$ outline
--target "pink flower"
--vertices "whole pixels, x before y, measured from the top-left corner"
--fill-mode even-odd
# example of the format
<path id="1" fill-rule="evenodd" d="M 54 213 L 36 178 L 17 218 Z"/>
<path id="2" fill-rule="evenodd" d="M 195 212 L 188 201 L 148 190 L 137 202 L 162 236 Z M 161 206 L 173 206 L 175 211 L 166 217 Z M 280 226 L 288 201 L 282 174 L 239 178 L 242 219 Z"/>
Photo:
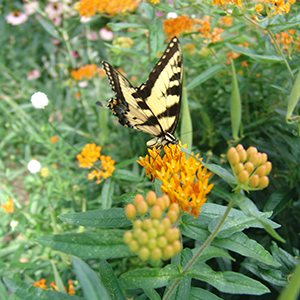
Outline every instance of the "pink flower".
<path id="1" fill-rule="evenodd" d="M 37 1 L 35 0 L 33 0 L 29 3 L 24 3 L 23 6 L 24 11 L 26 14 L 27 15 L 31 15 L 35 13 L 37 8 L 38 8 L 38 4 L 39 5 Z M 22 1 L 25 2 L 24 0 Z"/>
<path id="2" fill-rule="evenodd" d="M 8 24 L 10 24 L 14 26 L 19 25 L 27 21 L 28 18 L 26 14 L 22 13 L 21 11 L 15 10 L 11 12 L 5 17 L 5 18 Z"/>
<path id="3" fill-rule="evenodd" d="M 96 31 L 89 31 L 91 32 L 87 34 L 87 39 L 92 40 L 97 40 L 98 39 L 98 35 Z"/>
<path id="4" fill-rule="evenodd" d="M 48 3 L 45 8 L 45 12 L 47 13 L 50 19 L 52 19 L 52 17 L 56 17 L 60 16 L 63 12 L 62 6 L 61 2 L 54 2 L 52 3 Z"/>
<path id="5" fill-rule="evenodd" d="M 27 75 L 27 80 L 32 80 L 40 77 L 40 71 L 36 69 L 29 71 Z"/>
<path id="6" fill-rule="evenodd" d="M 106 41 L 109 41 L 113 39 L 113 33 L 112 31 L 107 29 L 108 28 L 103 27 L 99 32 L 101 38 Z"/>

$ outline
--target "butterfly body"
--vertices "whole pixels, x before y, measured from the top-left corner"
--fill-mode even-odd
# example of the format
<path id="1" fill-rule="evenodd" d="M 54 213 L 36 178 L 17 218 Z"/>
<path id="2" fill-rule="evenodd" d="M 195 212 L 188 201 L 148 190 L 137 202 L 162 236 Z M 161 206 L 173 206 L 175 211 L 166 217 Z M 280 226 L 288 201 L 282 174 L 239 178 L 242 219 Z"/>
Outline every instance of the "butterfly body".
<path id="1" fill-rule="evenodd" d="M 178 140 L 173 135 L 177 125 L 180 111 L 181 99 L 183 63 L 181 47 L 177 37 L 173 37 L 162 56 L 150 74 L 146 83 L 142 84 L 138 87 L 133 87 L 127 79 L 107 62 L 103 62 L 103 66 L 108 77 L 113 91 L 116 96 L 108 102 L 108 107 L 118 119 L 120 124 L 124 126 L 152 134 L 154 138 L 147 142 L 147 147 L 162 146 L 172 144 L 177 144 Z"/>

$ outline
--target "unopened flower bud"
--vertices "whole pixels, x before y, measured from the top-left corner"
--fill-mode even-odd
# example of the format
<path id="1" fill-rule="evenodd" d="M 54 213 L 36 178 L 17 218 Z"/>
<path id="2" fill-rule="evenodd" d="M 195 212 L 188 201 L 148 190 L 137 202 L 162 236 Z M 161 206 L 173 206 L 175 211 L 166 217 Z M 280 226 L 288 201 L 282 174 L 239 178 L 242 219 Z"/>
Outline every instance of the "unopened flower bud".
<path id="1" fill-rule="evenodd" d="M 235 165 L 234 168 L 234 173 L 238 175 L 240 172 L 244 170 L 244 164 L 243 163 L 239 163 Z"/>
<path id="2" fill-rule="evenodd" d="M 255 167 L 259 166 L 261 163 L 261 153 L 255 153 L 257 154 L 253 154 L 250 158 L 249 160 L 252 162 Z"/>
<path id="3" fill-rule="evenodd" d="M 261 153 L 261 163 L 264 164 L 267 162 L 268 158 L 267 154 L 265 153 Z"/>
<path id="4" fill-rule="evenodd" d="M 240 183 L 244 183 L 247 182 L 248 178 L 249 178 L 249 174 L 248 171 L 244 170 L 238 175 L 238 180 Z"/>
<path id="5" fill-rule="evenodd" d="M 137 252 L 139 248 L 139 245 L 137 241 L 136 240 L 132 240 L 129 244 L 130 245 L 128 245 L 131 252 Z"/>
<path id="6" fill-rule="evenodd" d="M 153 259 L 155 261 L 160 260 L 162 257 L 162 250 L 160 248 L 156 247 L 153 249 L 152 250 L 150 255 L 151 259 Z"/>
<path id="7" fill-rule="evenodd" d="M 267 170 L 266 175 L 267 175 L 271 172 L 272 168 L 272 163 L 269 161 L 267 161 L 264 165 L 266 166 Z"/>
<path id="8" fill-rule="evenodd" d="M 140 235 L 143 231 L 141 228 L 138 228 L 133 231 L 133 235 L 134 239 L 138 240 L 136 239 L 138 239 Z"/>
<path id="9" fill-rule="evenodd" d="M 134 205 L 130 203 L 131 204 L 127 204 L 125 208 L 125 213 L 126 217 L 130 220 L 133 220 L 136 216 L 136 209 Z"/>
<path id="10" fill-rule="evenodd" d="M 171 258 L 174 254 L 174 250 L 172 246 L 170 245 L 166 245 L 168 246 L 164 247 L 163 251 L 163 255 L 165 259 L 167 259 Z"/>
<path id="11" fill-rule="evenodd" d="M 159 235 L 163 235 L 165 232 L 167 228 L 164 224 L 160 223 L 157 227 L 156 229 L 158 234 Z"/>
<path id="12" fill-rule="evenodd" d="M 148 234 L 149 238 L 156 238 L 158 234 L 157 235 L 157 230 L 154 228 L 152 228 L 148 230 Z"/>
<path id="13" fill-rule="evenodd" d="M 167 243 L 167 238 L 164 236 L 159 236 L 157 240 L 157 245 L 159 248 L 163 248 L 167 245 L 168 241 Z"/>
<path id="14" fill-rule="evenodd" d="M 249 180 L 249 186 L 252 188 L 254 188 L 258 186 L 260 178 L 257 174 L 255 174 L 251 176 Z"/>
<path id="15" fill-rule="evenodd" d="M 266 165 L 261 165 L 261 166 L 257 168 L 256 173 L 258 175 L 261 177 L 265 176 L 267 173 L 267 169 Z"/>
<path id="16" fill-rule="evenodd" d="M 170 227 L 172 223 L 169 217 L 166 217 L 161 220 L 161 224 L 165 226 L 165 228 L 169 228 Z"/>
<path id="17" fill-rule="evenodd" d="M 258 152 L 256 147 L 251 146 L 251 147 L 248 148 L 247 151 L 248 160 L 251 160 L 251 157 Z"/>
<path id="18" fill-rule="evenodd" d="M 237 152 L 241 152 L 241 151 L 245 150 L 242 144 L 238 144 L 235 148 L 236 148 Z"/>
<path id="19" fill-rule="evenodd" d="M 254 164 L 251 162 L 249 161 L 245 163 L 244 166 L 245 170 L 247 170 L 250 175 L 253 171 L 254 169 Z"/>
<path id="20" fill-rule="evenodd" d="M 160 198 L 164 198 L 163 199 L 165 203 L 165 208 L 168 208 L 170 205 L 170 200 L 168 196 L 166 195 L 164 195 Z"/>
<path id="21" fill-rule="evenodd" d="M 174 254 L 176 254 L 180 252 L 182 248 L 182 245 L 180 241 L 178 240 L 174 240 L 176 241 L 173 241 L 172 245 L 174 250 Z"/>
<path id="22" fill-rule="evenodd" d="M 154 191 L 149 191 L 146 196 L 146 202 L 148 203 L 149 207 L 151 207 L 155 204 L 157 199 L 156 195 Z"/>
<path id="23" fill-rule="evenodd" d="M 146 245 L 148 243 L 149 239 L 148 234 L 144 231 L 142 231 L 137 238 L 138 243 L 141 245 Z"/>
<path id="24" fill-rule="evenodd" d="M 234 147 L 231 147 L 228 152 L 227 155 L 228 159 L 230 163 L 230 164 L 234 166 L 236 164 L 240 162 L 240 157 L 238 153 Z M 234 150 L 231 150 L 232 149 Z"/>
<path id="25" fill-rule="evenodd" d="M 157 205 L 154 205 L 150 210 L 150 217 L 153 219 L 160 219 L 162 216 L 162 212 L 163 214 L 161 207 Z"/>
<path id="26" fill-rule="evenodd" d="M 155 220 L 152 220 L 152 224 L 153 228 L 157 228 L 157 227 L 160 223 L 161 222 L 157 219 L 153 219 Z"/>
<path id="27" fill-rule="evenodd" d="M 123 239 L 124 243 L 128 245 L 133 239 L 133 235 L 132 232 L 128 231 L 126 231 L 123 236 Z"/>
<path id="28" fill-rule="evenodd" d="M 172 203 L 169 208 L 169 210 L 174 210 L 178 213 L 176 214 L 179 214 L 179 205 L 176 203 Z"/>
<path id="29" fill-rule="evenodd" d="M 144 201 L 144 199 L 142 195 L 141 194 L 137 194 L 136 196 L 135 194 L 134 200 L 134 204 L 137 208 L 138 203 L 142 201 Z"/>
<path id="30" fill-rule="evenodd" d="M 269 183 L 269 178 L 266 176 L 264 176 L 260 178 L 259 187 L 262 189 L 267 187 Z"/>
<path id="31" fill-rule="evenodd" d="M 141 220 L 139 219 L 138 219 L 134 221 L 133 224 L 133 229 L 135 230 L 139 228 L 142 228 L 142 224 L 143 224 Z"/>
<path id="32" fill-rule="evenodd" d="M 152 220 L 148 218 L 146 220 L 145 218 L 142 222 L 142 229 L 146 231 L 148 231 L 151 227 L 152 229 Z"/>
<path id="33" fill-rule="evenodd" d="M 175 223 L 178 217 L 178 213 L 174 210 L 170 210 L 167 212 L 167 216 L 170 221 L 172 224 Z"/>
<path id="34" fill-rule="evenodd" d="M 142 200 L 144 201 L 139 201 L 136 206 L 137 210 L 138 213 L 142 216 L 143 216 L 147 213 L 148 209 L 148 205 L 147 205 L 146 201 Z"/>
<path id="35" fill-rule="evenodd" d="M 147 260 L 150 256 L 150 250 L 148 248 L 144 246 L 145 247 L 141 247 L 138 253 L 139 258 L 142 260 Z"/>
<path id="36" fill-rule="evenodd" d="M 157 245 L 157 241 L 156 238 L 150 238 L 148 242 L 147 246 L 150 250 L 154 249 Z"/>
<path id="37" fill-rule="evenodd" d="M 171 243 L 177 239 L 179 239 L 180 235 L 179 229 L 177 228 L 170 228 L 166 231 L 165 235 L 169 243 Z"/>
<path id="38" fill-rule="evenodd" d="M 158 197 L 160 198 L 157 198 L 155 205 L 159 205 L 157 206 L 161 207 L 162 210 L 165 210 L 166 206 L 165 208 L 165 202 L 162 197 Z"/>

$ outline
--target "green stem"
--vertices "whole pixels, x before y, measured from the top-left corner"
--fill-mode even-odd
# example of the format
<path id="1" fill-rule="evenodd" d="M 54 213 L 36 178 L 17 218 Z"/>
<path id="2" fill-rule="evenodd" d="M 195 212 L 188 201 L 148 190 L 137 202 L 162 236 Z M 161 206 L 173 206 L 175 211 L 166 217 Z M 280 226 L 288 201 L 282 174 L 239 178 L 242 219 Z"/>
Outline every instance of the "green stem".
<path id="1" fill-rule="evenodd" d="M 209 245 L 215 237 L 219 230 L 223 224 L 231 209 L 233 207 L 234 201 L 232 198 L 228 205 L 227 209 L 222 218 L 214 230 L 207 239 L 204 243 L 199 250 L 191 260 L 183 269 L 181 273 L 183 273 L 187 272 L 204 251 Z M 173 283 L 164 297 L 163 300 L 165 300 L 169 299 L 179 284 L 181 280 L 182 279 L 178 279 L 173 282 Z"/>

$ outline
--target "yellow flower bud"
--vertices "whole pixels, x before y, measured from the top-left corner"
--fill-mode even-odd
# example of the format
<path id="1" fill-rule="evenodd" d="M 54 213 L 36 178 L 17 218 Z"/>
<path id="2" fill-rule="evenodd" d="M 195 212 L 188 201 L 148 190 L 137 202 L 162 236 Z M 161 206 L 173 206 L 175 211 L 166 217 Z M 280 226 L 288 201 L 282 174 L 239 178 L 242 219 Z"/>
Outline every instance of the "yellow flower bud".
<path id="1" fill-rule="evenodd" d="M 261 153 L 262 158 L 261 159 L 261 163 L 264 164 L 267 162 L 268 158 L 267 154 L 265 153 Z"/>
<path id="2" fill-rule="evenodd" d="M 142 228 L 142 224 L 143 224 L 141 220 L 139 219 L 138 219 L 134 221 L 133 224 L 133 229 L 135 230 L 139 228 Z"/>
<path id="3" fill-rule="evenodd" d="M 261 153 L 255 153 L 257 154 L 253 154 L 249 159 L 249 161 L 251 161 L 255 167 L 259 166 L 261 164 L 262 156 L 261 158 Z"/>
<path id="4" fill-rule="evenodd" d="M 168 228 L 165 234 L 166 237 L 169 243 L 171 243 L 177 239 L 179 239 L 180 235 L 180 233 L 178 228 Z"/>
<path id="5" fill-rule="evenodd" d="M 154 249 L 157 245 L 157 241 L 156 238 L 150 238 L 148 242 L 147 246 L 150 250 Z"/>
<path id="6" fill-rule="evenodd" d="M 237 174 L 237 175 L 242 171 L 244 170 L 244 164 L 243 163 L 239 163 L 235 165 L 233 169 L 235 174 Z"/>
<path id="7" fill-rule="evenodd" d="M 247 170 L 250 175 L 253 171 L 254 169 L 254 164 L 251 162 L 249 161 L 245 163 L 244 166 L 245 170 Z"/>
<path id="8" fill-rule="evenodd" d="M 133 220 L 136 216 L 136 209 L 134 205 L 130 203 L 131 204 L 127 204 L 125 208 L 125 213 L 126 217 L 130 220 Z"/>
<path id="9" fill-rule="evenodd" d="M 163 248 L 168 244 L 167 239 L 165 236 L 159 236 L 157 240 L 157 245 L 159 248 Z"/>
<path id="10" fill-rule="evenodd" d="M 132 240 L 129 244 L 130 245 L 128 245 L 131 252 L 137 252 L 139 249 L 139 245 L 137 241 L 136 240 Z"/>
<path id="11" fill-rule="evenodd" d="M 148 231 L 151 227 L 152 229 L 152 220 L 148 218 L 146 220 L 145 218 L 142 222 L 142 229 L 146 231 Z"/>
<path id="12" fill-rule="evenodd" d="M 248 178 L 249 178 L 249 174 L 248 171 L 244 170 L 238 175 L 238 180 L 240 183 L 244 183 L 247 182 Z"/>
<path id="13" fill-rule="evenodd" d="M 165 228 L 169 228 L 170 227 L 172 223 L 169 217 L 166 217 L 161 220 L 161 224 L 164 225 Z"/>
<path id="14" fill-rule="evenodd" d="M 266 176 L 267 175 L 271 172 L 272 168 L 272 163 L 269 161 L 267 161 L 264 165 L 266 166 L 267 170 Z"/>
<path id="15" fill-rule="evenodd" d="M 133 235 L 134 239 L 138 240 L 136 239 L 138 239 L 140 235 L 143 231 L 141 228 L 138 228 L 133 231 Z"/>
<path id="16" fill-rule="evenodd" d="M 251 160 L 251 157 L 258 152 L 256 147 L 251 146 L 251 147 L 248 148 L 247 151 L 248 160 Z"/>
<path id="17" fill-rule="evenodd" d="M 156 205 L 154 205 L 150 210 L 150 217 L 153 219 L 160 219 L 162 216 L 162 208 L 160 206 Z"/>
<path id="18" fill-rule="evenodd" d="M 256 173 L 258 175 L 261 177 L 265 176 L 267 173 L 267 166 L 265 165 L 261 165 L 261 166 L 257 168 Z"/>
<path id="19" fill-rule="evenodd" d="M 142 195 L 141 194 L 137 194 L 134 199 L 134 204 L 137 208 L 137 206 L 140 201 L 144 201 L 144 199 Z"/>
<path id="20" fill-rule="evenodd" d="M 167 259 L 171 258 L 174 254 L 174 247 L 173 249 L 172 245 L 168 245 L 164 247 L 163 252 L 163 256 L 166 260 Z"/>
<path id="21" fill-rule="evenodd" d="M 243 151 L 238 151 L 240 158 L 240 162 L 245 162 L 247 159 L 247 153 L 245 149 L 241 150 Z"/>
<path id="22" fill-rule="evenodd" d="M 157 198 L 155 205 L 159 205 L 157 206 L 161 207 L 162 210 L 165 210 L 166 206 L 165 208 L 165 202 L 162 197 L 158 197 L 160 198 Z"/>
<path id="23" fill-rule="evenodd" d="M 147 213 L 148 209 L 148 205 L 147 205 L 146 201 L 142 200 L 144 201 L 139 201 L 136 206 L 137 210 L 138 213 L 142 216 L 143 216 Z"/>
<path id="24" fill-rule="evenodd" d="M 161 222 L 157 219 L 153 219 L 155 220 L 152 220 L 152 224 L 153 228 L 157 228 L 157 227 L 160 223 Z"/>
<path id="25" fill-rule="evenodd" d="M 171 210 L 175 210 L 178 216 L 179 212 L 179 205 L 176 203 L 172 203 L 169 208 L 169 212 Z"/>
<path id="26" fill-rule="evenodd" d="M 162 257 L 162 250 L 160 248 L 156 247 L 157 248 L 152 249 L 150 256 L 152 260 L 156 261 L 161 259 Z"/>
<path id="27" fill-rule="evenodd" d="M 150 251 L 147 247 L 143 246 L 145 247 L 141 247 L 138 253 L 138 255 L 140 259 L 145 261 L 146 260 L 150 257 Z"/>
<path id="28" fill-rule="evenodd" d="M 182 248 L 182 245 L 180 241 L 178 240 L 174 240 L 176 241 L 173 241 L 172 245 L 174 250 L 174 254 L 176 254 L 180 252 Z"/>
<path id="29" fill-rule="evenodd" d="M 228 150 L 227 155 L 228 159 L 231 165 L 234 165 L 240 162 L 240 157 L 238 153 L 234 147 L 232 147 Z"/>
<path id="30" fill-rule="evenodd" d="M 259 183 L 259 187 L 262 189 L 267 187 L 269 183 L 269 178 L 267 176 L 263 176 L 262 178 L 261 176 Z"/>
<path id="31" fill-rule="evenodd" d="M 170 219 L 171 223 L 177 222 L 176 221 L 178 217 L 178 213 L 174 210 L 169 210 L 167 213 L 167 217 Z"/>
<path id="32" fill-rule="evenodd" d="M 151 228 L 148 230 L 148 234 L 149 238 L 156 238 L 158 234 L 157 235 L 157 230 L 155 228 Z"/>
<path id="33" fill-rule="evenodd" d="M 146 202 L 148 203 L 149 207 L 151 207 L 155 204 L 157 199 L 156 195 L 154 191 L 149 191 L 146 196 Z"/>
<path id="34" fill-rule="evenodd" d="M 157 227 L 157 229 L 156 227 L 158 235 L 163 235 L 165 232 L 167 228 L 166 228 L 164 224 L 160 223 Z"/>
<path id="35" fill-rule="evenodd" d="M 149 239 L 148 235 L 145 231 L 141 231 L 143 232 L 140 232 L 139 236 L 138 234 L 137 240 L 140 245 L 144 245 L 148 243 Z"/>
<path id="36" fill-rule="evenodd" d="M 240 152 L 244 150 L 245 150 L 242 144 L 239 144 L 235 147 L 238 152 Z"/>
<path id="37" fill-rule="evenodd" d="M 170 200 L 168 196 L 167 195 L 163 195 L 162 197 L 165 203 L 165 208 L 168 208 L 170 205 Z"/>
<path id="38" fill-rule="evenodd" d="M 133 239 L 133 235 L 132 232 L 128 231 L 126 231 L 123 236 L 123 240 L 125 244 L 129 244 Z"/>
<path id="39" fill-rule="evenodd" d="M 249 180 L 249 186 L 252 188 L 254 188 L 258 186 L 260 178 L 257 174 L 255 174 L 251 176 Z"/>

